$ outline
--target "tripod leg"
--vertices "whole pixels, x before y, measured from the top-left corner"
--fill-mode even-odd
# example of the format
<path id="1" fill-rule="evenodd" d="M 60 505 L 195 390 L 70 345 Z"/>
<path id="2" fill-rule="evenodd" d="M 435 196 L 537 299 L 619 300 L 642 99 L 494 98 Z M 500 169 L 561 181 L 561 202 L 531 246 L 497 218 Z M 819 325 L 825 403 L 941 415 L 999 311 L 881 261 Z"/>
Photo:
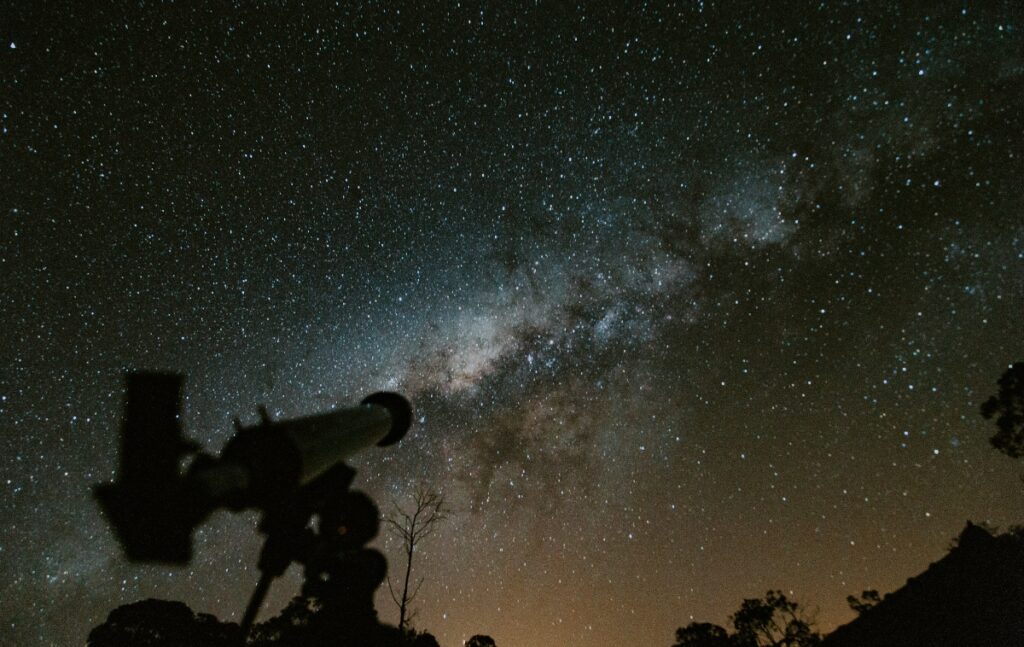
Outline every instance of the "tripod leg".
<path id="1" fill-rule="evenodd" d="M 261 577 L 254 591 L 246 608 L 240 627 L 243 643 L 247 638 L 250 630 L 260 609 L 271 584 L 275 576 L 267 572 L 262 572 Z"/>

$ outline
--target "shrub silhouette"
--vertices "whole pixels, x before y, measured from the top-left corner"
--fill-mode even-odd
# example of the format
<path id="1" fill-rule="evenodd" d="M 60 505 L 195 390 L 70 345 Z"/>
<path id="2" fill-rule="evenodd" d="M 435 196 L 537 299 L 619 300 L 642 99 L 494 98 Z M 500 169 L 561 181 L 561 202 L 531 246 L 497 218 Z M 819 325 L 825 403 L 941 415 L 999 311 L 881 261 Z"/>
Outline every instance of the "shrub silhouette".
<path id="1" fill-rule="evenodd" d="M 239 644 L 238 625 L 220 622 L 210 614 L 196 614 L 182 602 L 148 599 L 119 607 L 110 612 L 105 622 L 91 630 L 86 643 L 89 647 L 216 647 L 231 644 Z"/>

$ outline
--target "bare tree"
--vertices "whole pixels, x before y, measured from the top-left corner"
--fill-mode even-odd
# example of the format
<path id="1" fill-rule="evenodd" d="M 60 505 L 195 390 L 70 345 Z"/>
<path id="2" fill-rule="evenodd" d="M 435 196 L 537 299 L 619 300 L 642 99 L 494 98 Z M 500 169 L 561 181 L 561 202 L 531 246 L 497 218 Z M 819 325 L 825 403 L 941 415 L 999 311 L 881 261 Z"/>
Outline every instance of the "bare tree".
<path id="1" fill-rule="evenodd" d="M 391 534 L 401 542 L 406 559 L 406 566 L 400 593 L 396 592 L 389 575 L 387 581 L 392 599 L 399 608 L 400 616 L 398 628 L 405 629 L 415 614 L 410 611 L 410 606 L 418 593 L 423 581 L 422 576 L 410 591 L 410 584 L 414 551 L 421 541 L 433 533 L 441 522 L 448 518 L 450 512 L 446 506 L 444 494 L 420 484 L 413 494 L 409 511 L 396 501 L 392 500 L 391 511 L 382 518 Z"/>

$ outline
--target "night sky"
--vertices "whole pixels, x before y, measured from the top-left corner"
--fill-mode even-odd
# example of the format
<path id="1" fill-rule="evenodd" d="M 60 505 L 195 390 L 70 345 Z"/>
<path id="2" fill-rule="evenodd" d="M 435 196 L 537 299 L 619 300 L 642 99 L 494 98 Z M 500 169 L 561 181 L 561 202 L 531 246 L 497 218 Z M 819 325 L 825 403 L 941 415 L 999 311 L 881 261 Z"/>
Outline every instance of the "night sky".
<path id="1" fill-rule="evenodd" d="M 447 492 L 455 516 L 422 546 L 418 626 L 452 647 L 476 632 L 492 635 L 500 647 L 670 645 L 675 628 L 696 619 L 722 623 L 743 599 L 778 587 L 810 607 L 825 631 L 852 618 L 844 597 L 870 587 L 889 592 L 942 556 L 967 519 L 1005 526 L 1023 520 L 1022 464 L 997 453 L 986 441 L 996 428 L 977 413 L 1007 365 L 1024 357 L 1024 4 L 1011 1 L 925 3 L 602 3 L 344 2 L 329 8 L 142 2 L 95 10 L 90 3 L 21 3 L 0 17 L 0 645 L 78 645 L 113 607 L 148 597 L 185 600 L 193 609 L 237 621 L 258 576 L 255 515 L 217 514 L 196 536 L 194 561 L 184 569 L 129 564 L 91 498 L 91 485 L 114 478 L 125 369 L 170 370 L 186 374 L 185 430 L 215 452 L 229 439 L 234 415 L 251 424 L 261 403 L 283 418 L 349 404 L 385 387 L 414 401 L 417 422 L 401 444 L 357 456 L 357 484 L 383 503 L 423 482 Z M 295 569 L 274 584 L 262 617 L 272 615 L 299 589 Z M 398 571 L 397 544 L 376 541 Z M 378 598 L 383 620 L 398 620 L 390 600 Z"/>

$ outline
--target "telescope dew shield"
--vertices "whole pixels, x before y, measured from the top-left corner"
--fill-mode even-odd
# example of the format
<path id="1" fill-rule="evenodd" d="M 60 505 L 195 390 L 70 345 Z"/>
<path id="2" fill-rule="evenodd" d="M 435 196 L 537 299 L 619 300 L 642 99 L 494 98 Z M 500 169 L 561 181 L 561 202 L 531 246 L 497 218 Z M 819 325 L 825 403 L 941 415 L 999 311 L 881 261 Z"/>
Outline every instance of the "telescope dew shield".
<path id="1" fill-rule="evenodd" d="M 330 413 L 274 424 L 286 435 L 297 450 L 301 461 L 298 484 L 303 485 L 314 479 L 336 463 L 380 442 L 390 431 L 392 424 L 391 416 L 387 409 L 372 405 L 361 405 Z"/>
<path id="2" fill-rule="evenodd" d="M 412 420 L 412 407 L 406 398 L 396 393 L 390 392 L 376 392 L 365 398 L 360 405 L 372 405 L 382 407 L 388 410 L 391 418 L 391 428 L 386 436 L 375 444 L 381 447 L 388 446 L 396 443 L 402 439 L 410 427 Z"/>
<path id="3" fill-rule="evenodd" d="M 405 435 L 411 423 L 411 406 L 405 398 L 398 394 L 387 392 L 377 392 L 365 398 L 358 407 L 353 407 L 330 413 L 274 424 L 287 434 L 301 457 L 301 466 L 299 474 L 299 485 L 305 485 L 339 462 L 370 446 L 384 446 L 396 443 Z"/>

